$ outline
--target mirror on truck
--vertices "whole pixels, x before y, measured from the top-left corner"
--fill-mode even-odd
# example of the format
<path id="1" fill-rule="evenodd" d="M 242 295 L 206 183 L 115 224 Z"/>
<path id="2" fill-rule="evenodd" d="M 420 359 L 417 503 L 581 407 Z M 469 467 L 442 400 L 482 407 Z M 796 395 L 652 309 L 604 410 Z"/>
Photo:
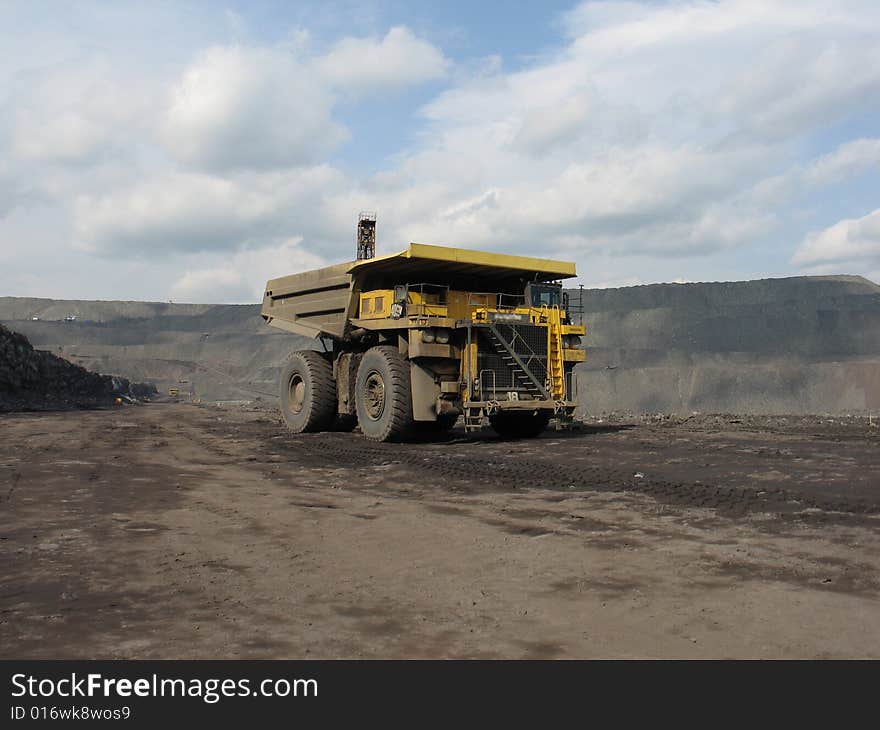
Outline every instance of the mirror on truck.
<path id="1" fill-rule="evenodd" d="M 391 307 L 390 314 L 392 319 L 398 319 L 402 318 L 406 311 L 406 307 L 408 296 L 408 287 L 405 285 L 397 285 L 394 287 L 393 302 Z"/>

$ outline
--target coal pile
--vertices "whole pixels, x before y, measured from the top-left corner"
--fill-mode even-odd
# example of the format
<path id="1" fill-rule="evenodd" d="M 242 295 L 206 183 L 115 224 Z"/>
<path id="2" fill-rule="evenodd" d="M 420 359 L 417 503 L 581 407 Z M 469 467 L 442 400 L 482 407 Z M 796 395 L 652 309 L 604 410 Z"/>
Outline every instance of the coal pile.
<path id="1" fill-rule="evenodd" d="M 0 411 L 39 410 L 90 407 L 112 404 L 116 398 L 139 399 L 156 394 L 155 386 L 141 383 L 133 383 L 124 378 L 91 372 L 49 352 L 34 349 L 26 337 L 0 325 Z"/>

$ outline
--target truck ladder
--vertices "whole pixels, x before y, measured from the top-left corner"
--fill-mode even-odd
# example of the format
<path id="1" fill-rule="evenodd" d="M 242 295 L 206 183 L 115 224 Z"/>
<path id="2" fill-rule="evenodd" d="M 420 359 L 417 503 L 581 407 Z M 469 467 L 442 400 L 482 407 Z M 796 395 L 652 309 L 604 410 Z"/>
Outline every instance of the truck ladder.
<path id="1" fill-rule="evenodd" d="M 566 399 L 564 375 L 564 359 L 561 329 L 557 324 L 548 327 L 549 332 L 548 355 L 548 377 L 550 381 L 550 389 L 555 399 Z M 558 324 L 559 313 L 557 308 L 556 315 L 556 320 Z"/>
<path id="2" fill-rule="evenodd" d="M 483 412 L 482 408 L 476 407 L 466 407 L 464 411 L 464 423 L 466 432 L 477 431 L 482 430 Z"/>

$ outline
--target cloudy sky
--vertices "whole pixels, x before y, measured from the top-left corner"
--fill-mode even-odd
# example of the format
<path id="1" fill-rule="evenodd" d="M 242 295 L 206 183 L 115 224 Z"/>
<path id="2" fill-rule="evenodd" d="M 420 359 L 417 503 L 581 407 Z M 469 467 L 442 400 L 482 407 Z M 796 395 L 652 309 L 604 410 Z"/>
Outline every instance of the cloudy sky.
<path id="1" fill-rule="evenodd" d="M 731 0 L 667 2 L 253 2 L 0 2 L 0 295 L 221 302 L 258 301 L 266 278 L 352 258 L 358 210 L 377 210 L 380 254 L 402 249 L 409 240 L 576 260 L 582 283 L 593 287 L 666 281 L 726 280 L 817 273 L 859 273 L 880 282 L 880 4 L 875 0 Z"/>

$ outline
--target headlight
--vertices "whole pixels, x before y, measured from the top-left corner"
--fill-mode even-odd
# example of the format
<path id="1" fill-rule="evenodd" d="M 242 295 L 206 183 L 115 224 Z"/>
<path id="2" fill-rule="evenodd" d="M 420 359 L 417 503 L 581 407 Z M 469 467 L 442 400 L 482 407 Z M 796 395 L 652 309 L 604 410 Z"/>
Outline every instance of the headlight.
<path id="1" fill-rule="evenodd" d="M 427 343 L 431 343 L 435 342 L 436 334 L 434 329 L 430 328 L 422 330 L 422 338 L 423 342 Z"/>
<path id="2" fill-rule="evenodd" d="M 574 335 L 567 335 L 563 337 L 563 344 L 565 349 L 578 349 L 581 345 L 581 340 L 580 336 Z"/>
<path id="3" fill-rule="evenodd" d="M 448 344 L 450 340 L 450 330 L 443 328 L 438 328 L 435 333 L 435 341 L 440 344 Z"/>

